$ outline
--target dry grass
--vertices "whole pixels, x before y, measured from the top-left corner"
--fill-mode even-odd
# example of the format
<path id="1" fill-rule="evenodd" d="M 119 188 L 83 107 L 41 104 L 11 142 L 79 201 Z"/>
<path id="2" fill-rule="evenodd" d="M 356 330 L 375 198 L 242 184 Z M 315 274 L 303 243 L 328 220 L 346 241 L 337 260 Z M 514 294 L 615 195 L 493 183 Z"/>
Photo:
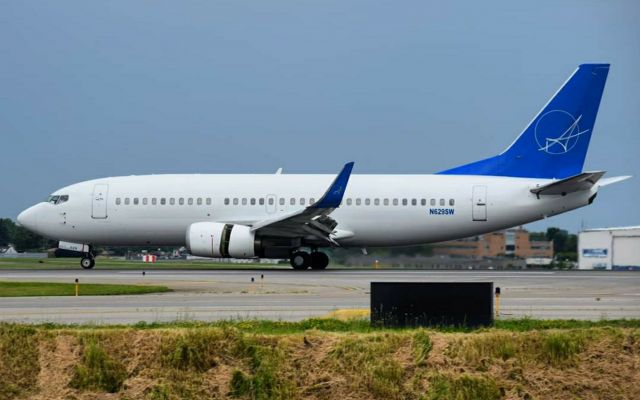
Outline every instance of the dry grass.
<path id="1" fill-rule="evenodd" d="M 269 334 L 242 331 L 230 325 L 222 327 L 72 329 L 35 328 L 0 324 L 0 399 L 209 399 L 226 398 L 259 399 L 573 399 L 640 399 L 640 331 L 634 328 L 594 328 L 514 332 L 492 329 L 469 333 L 414 330 L 350 333 L 311 330 L 295 333 Z"/>

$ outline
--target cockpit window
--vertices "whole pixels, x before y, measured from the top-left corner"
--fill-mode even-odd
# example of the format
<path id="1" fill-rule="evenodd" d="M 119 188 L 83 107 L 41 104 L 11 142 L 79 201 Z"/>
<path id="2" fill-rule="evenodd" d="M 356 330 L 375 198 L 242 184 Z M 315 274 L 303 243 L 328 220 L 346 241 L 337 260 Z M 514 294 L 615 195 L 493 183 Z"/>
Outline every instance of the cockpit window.
<path id="1" fill-rule="evenodd" d="M 50 197 L 49 195 L 47 202 L 51 203 L 52 204 L 60 204 L 68 201 L 69 200 L 69 196 L 67 195 L 51 195 Z"/>

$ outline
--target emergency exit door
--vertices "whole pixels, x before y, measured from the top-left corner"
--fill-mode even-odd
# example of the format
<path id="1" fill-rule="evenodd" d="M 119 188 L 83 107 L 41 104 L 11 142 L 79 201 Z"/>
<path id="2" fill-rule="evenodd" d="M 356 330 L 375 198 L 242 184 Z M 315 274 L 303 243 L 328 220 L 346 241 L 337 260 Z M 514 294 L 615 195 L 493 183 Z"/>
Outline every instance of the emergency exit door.
<path id="1" fill-rule="evenodd" d="M 473 221 L 487 221 L 487 200 L 486 198 L 487 194 L 487 190 L 486 186 L 481 185 L 473 186 L 473 191 L 472 202 L 473 200 L 472 211 Z"/>
<path id="2" fill-rule="evenodd" d="M 107 218 L 107 206 L 108 188 L 108 184 L 96 184 L 94 187 L 92 203 L 92 218 L 97 219 L 103 219 Z"/>

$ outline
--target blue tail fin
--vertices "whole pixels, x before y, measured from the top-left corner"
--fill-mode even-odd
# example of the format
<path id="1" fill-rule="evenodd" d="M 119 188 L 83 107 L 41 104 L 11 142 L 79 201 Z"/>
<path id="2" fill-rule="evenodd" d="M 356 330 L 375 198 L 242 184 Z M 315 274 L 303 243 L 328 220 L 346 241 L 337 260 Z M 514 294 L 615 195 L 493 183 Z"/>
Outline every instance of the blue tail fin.
<path id="1" fill-rule="evenodd" d="M 609 64 L 582 64 L 578 68 L 511 145 L 502 153 L 493 157 L 440 172 L 440 174 L 509 176 L 514 177 L 553 178 L 565 178 L 581 173 L 609 69 Z"/>

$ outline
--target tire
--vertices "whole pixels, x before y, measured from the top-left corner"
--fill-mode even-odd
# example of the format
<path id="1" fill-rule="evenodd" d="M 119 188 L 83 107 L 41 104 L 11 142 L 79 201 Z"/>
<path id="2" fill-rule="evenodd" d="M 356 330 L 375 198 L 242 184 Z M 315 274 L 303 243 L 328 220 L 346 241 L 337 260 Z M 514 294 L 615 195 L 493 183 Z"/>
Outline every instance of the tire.
<path id="1" fill-rule="evenodd" d="M 316 252 L 311 253 L 311 268 L 315 270 L 321 270 L 326 269 L 329 263 L 329 258 L 325 253 L 316 251 Z"/>
<path id="2" fill-rule="evenodd" d="M 93 258 L 89 257 L 83 257 L 80 262 L 81 267 L 86 270 L 91 269 L 95 266 L 95 261 Z"/>
<path id="3" fill-rule="evenodd" d="M 311 264 L 311 258 L 310 254 L 304 251 L 297 251 L 292 254 L 290 258 L 290 262 L 292 266 L 295 270 L 306 270 Z"/>

